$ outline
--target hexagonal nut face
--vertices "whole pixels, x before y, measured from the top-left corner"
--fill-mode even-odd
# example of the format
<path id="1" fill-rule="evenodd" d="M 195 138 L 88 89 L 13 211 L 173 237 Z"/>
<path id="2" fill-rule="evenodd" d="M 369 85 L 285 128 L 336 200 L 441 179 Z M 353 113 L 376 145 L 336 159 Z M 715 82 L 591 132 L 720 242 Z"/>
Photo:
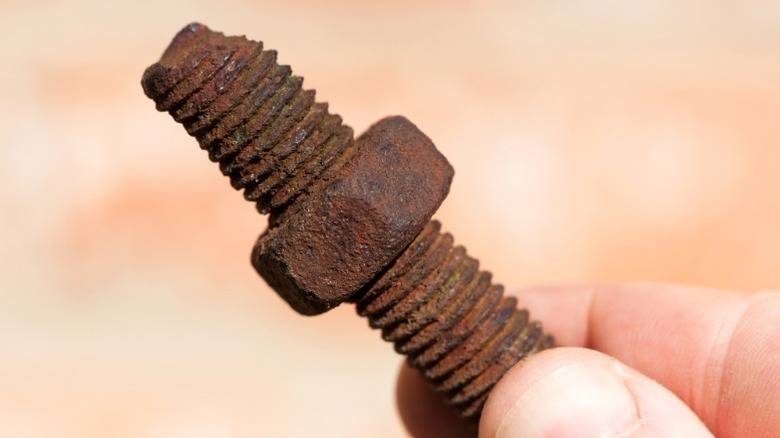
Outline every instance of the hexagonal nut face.
<path id="1" fill-rule="evenodd" d="M 308 315 L 320 314 L 347 300 L 373 279 L 411 243 L 438 208 L 448 193 L 454 171 L 446 159 L 417 127 L 403 117 L 389 117 L 378 122 L 359 138 L 359 150 L 338 176 L 316 196 L 308 198 L 295 215 L 261 235 L 253 251 L 252 261 L 259 274 L 298 312 Z"/>

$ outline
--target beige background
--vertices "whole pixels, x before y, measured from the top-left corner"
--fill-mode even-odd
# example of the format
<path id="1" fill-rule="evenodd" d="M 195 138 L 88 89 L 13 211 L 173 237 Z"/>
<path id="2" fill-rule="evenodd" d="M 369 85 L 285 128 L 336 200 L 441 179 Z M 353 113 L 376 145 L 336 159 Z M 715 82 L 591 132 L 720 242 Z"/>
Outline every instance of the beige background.
<path id="1" fill-rule="evenodd" d="M 438 217 L 501 282 L 511 287 L 542 283 L 641 280 L 683 282 L 749 290 L 780 286 L 780 2 L 776 1 L 380 1 L 203 1 L 197 2 L 7 1 L 0 3 L 0 336 L 0 437 L 101 437 L 400 436 L 404 433 L 393 408 L 393 385 L 400 359 L 347 305 L 317 319 L 298 317 L 261 282 L 248 263 L 249 250 L 266 222 L 234 191 L 185 131 L 144 97 L 139 82 L 143 69 L 157 59 L 174 34 L 189 21 L 199 20 L 217 30 L 263 40 L 338 112 L 358 133 L 385 114 L 404 114 L 426 132 L 455 166 L 457 179 Z"/>

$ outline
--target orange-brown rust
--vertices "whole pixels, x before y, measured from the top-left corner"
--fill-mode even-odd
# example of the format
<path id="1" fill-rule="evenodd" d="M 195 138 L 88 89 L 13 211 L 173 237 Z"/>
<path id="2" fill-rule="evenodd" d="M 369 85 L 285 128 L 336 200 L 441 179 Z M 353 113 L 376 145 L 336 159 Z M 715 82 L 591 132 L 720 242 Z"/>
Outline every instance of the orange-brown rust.
<path id="1" fill-rule="evenodd" d="M 264 51 L 261 43 L 217 33 L 200 24 L 191 24 L 178 33 L 160 61 L 147 69 L 141 81 L 146 94 L 155 101 L 159 111 L 168 111 L 200 144 L 247 199 L 256 203 L 259 211 L 271 214 L 268 230 L 258 239 L 251 259 L 258 272 L 296 311 L 313 316 L 347 301 L 355 302 L 359 313 L 390 342 L 465 418 L 478 419 L 487 394 L 507 369 L 530 354 L 553 345 L 552 337 L 542 334 L 540 324 L 529 321 L 528 312 L 517 309 L 516 299 L 503 297 L 503 291 L 467 252 L 430 219 L 447 195 L 453 174 L 452 167 L 423 133 L 402 116 L 382 119 L 356 141 L 351 129 L 327 111 L 327 104 L 314 102 L 314 91 L 302 89 L 303 78 L 293 76 L 290 67 L 276 64 L 276 51 Z"/>

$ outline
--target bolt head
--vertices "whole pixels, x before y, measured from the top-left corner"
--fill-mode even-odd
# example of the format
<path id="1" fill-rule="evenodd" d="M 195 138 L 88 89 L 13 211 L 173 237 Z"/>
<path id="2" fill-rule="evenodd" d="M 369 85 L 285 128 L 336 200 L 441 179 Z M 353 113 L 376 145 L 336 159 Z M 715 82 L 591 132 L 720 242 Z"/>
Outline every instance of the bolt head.
<path id="1" fill-rule="evenodd" d="M 448 193 L 454 172 L 452 167 L 427 136 L 405 118 L 396 116 L 379 121 L 357 140 L 359 149 L 354 157 L 322 191 L 306 198 L 293 215 L 265 232 L 259 239 L 253 251 L 252 262 L 262 277 L 299 313 L 310 315 L 322 313 L 349 299 L 363 288 L 394 260 L 398 255 L 419 233 L 435 212 Z"/>

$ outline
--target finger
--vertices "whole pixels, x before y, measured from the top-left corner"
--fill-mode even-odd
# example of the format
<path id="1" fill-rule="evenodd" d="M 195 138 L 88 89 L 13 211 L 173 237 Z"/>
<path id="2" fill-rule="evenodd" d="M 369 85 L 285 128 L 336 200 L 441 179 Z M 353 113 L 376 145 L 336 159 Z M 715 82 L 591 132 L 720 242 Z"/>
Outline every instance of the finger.
<path id="1" fill-rule="evenodd" d="M 440 396 L 433 391 L 420 375 L 418 371 L 411 368 L 404 363 L 399 374 L 398 382 L 396 388 L 396 398 L 401 419 L 411 435 L 418 438 L 435 437 L 443 437 L 464 438 L 476 436 L 476 428 L 472 425 L 468 424 L 457 415 L 455 411 L 444 404 Z"/>
<path id="2" fill-rule="evenodd" d="M 616 358 L 663 384 L 689 405 L 717 436 L 769 436 L 780 427 L 780 338 L 776 335 L 780 317 L 780 291 L 754 294 L 666 285 L 635 284 L 594 287 L 550 287 L 523 290 L 516 294 L 521 304 L 528 307 L 534 317 L 544 322 L 547 331 L 554 334 L 559 344 L 593 348 Z"/>
<path id="3" fill-rule="evenodd" d="M 689 408 L 680 399 L 656 382 L 604 354 L 581 348 L 560 348 L 542 352 L 511 369 L 497 385 L 487 400 L 480 425 L 479 437 L 632 437 L 649 436 L 712 437 L 711 433 Z"/>

